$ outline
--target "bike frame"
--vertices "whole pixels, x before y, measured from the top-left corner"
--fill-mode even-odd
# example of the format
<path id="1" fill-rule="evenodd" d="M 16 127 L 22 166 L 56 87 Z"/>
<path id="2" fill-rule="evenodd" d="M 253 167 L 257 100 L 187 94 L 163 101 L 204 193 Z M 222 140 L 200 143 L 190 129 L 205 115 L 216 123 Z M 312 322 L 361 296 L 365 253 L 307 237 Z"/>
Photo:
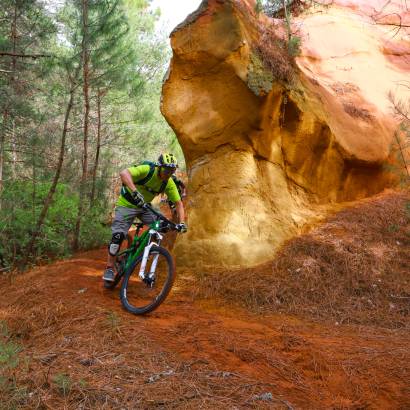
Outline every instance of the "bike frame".
<path id="1" fill-rule="evenodd" d="M 124 255 L 128 255 L 126 264 L 123 270 L 120 274 L 122 274 L 127 271 L 142 253 L 149 243 L 152 236 L 155 233 L 159 234 L 158 231 L 161 222 L 157 220 L 150 224 L 148 229 L 143 232 L 139 237 L 138 234 L 138 230 L 134 238 L 130 247 L 118 253 L 117 259 Z"/>

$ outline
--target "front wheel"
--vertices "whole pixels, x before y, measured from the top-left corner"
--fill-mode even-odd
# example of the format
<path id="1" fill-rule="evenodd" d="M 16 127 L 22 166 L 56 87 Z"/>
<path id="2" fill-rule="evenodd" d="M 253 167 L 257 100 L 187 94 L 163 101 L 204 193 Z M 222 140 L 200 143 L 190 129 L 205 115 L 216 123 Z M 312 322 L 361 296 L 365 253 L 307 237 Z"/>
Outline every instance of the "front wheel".
<path id="1" fill-rule="evenodd" d="M 130 269 L 126 272 L 123 280 L 120 293 L 121 301 L 125 309 L 131 313 L 138 315 L 148 313 L 154 310 L 164 301 L 172 287 L 175 275 L 175 269 L 173 259 L 169 252 L 164 248 L 153 245 L 150 249 L 143 279 L 139 278 L 139 273 L 143 256 L 140 256 Z"/>

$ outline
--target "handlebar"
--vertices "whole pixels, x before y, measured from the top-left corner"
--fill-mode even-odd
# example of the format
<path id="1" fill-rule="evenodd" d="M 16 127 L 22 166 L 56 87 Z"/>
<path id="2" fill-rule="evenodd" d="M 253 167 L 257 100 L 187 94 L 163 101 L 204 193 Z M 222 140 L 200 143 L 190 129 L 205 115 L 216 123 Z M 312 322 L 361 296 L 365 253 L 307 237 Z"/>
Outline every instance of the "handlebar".
<path id="1" fill-rule="evenodd" d="M 148 210 L 154 214 L 161 220 L 165 222 L 174 230 L 178 230 L 177 228 L 177 224 L 176 224 L 168 219 L 163 215 L 159 212 L 154 209 L 150 203 L 145 202 L 142 206 L 142 208 Z"/>

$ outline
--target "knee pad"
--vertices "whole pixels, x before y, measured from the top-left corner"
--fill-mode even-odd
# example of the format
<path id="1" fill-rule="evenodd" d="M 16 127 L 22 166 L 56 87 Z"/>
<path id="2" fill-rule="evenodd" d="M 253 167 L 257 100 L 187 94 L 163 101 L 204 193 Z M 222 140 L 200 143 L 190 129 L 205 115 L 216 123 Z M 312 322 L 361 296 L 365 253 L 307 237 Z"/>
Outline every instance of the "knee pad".
<path id="1" fill-rule="evenodd" d="M 122 242 L 124 238 L 124 234 L 121 232 L 116 232 L 118 233 L 113 233 L 111 241 L 109 244 L 108 249 L 110 255 L 112 256 L 116 256 L 120 248 Z"/>

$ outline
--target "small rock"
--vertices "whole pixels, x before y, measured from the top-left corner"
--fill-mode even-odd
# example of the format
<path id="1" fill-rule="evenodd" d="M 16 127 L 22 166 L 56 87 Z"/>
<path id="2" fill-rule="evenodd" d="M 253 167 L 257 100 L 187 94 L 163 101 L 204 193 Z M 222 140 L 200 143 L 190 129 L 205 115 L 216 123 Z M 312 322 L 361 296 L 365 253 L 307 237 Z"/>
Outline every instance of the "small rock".
<path id="1" fill-rule="evenodd" d="M 147 380 L 146 383 L 153 383 L 161 378 L 160 377 L 159 375 L 152 375 L 154 376 L 150 376 Z"/>
<path id="2" fill-rule="evenodd" d="M 52 353 L 47 355 L 39 357 L 40 362 L 44 364 L 48 364 L 50 363 L 57 358 L 57 354 L 54 354 Z"/>
<path id="3" fill-rule="evenodd" d="M 273 397 L 272 393 L 268 392 L 258 395 L 253 397 L 255 400 L 270 401 L 274 400 L 273 399 Z"/>
<path id="4" fill-rule="evenodd" d="M 169 376 L 175 373 L 174 370 L 170 369 L 170 370 L 165 371 L 158 374 L 153 375 L 149 377 L 146 381 L 146 383 L 152 383 L 158 380 L 162 377 L 167 376 Z"/>
<path id="5" fill-rule="evenodd" d="M 91 365 L 95 364 L 95 359 L 91 358 L 84 358 L 79 361 L 83 366 L 93 366 Z"/>
<path id="6" fill-rule="evenodd" d="M 81 288 L 83 289 L 79 289 L 78 292 L 79 293 L 83 293 L 87 291 L 87 288 Z"/>

